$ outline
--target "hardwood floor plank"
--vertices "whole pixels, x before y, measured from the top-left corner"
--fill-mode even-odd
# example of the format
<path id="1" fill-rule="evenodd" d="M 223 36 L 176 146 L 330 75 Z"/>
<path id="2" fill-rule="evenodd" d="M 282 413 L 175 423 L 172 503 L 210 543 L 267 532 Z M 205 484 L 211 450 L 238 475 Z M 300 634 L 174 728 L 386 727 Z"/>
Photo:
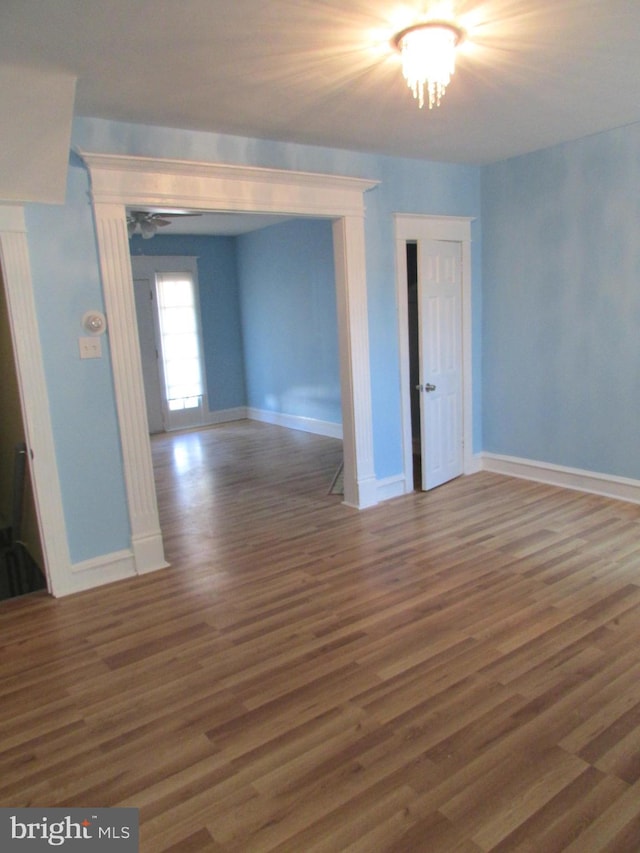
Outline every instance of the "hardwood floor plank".
<path id="1" fill-rule="evenodd" d="M 574 841 L 565 848 L 566 853 L 582 853 L 586 850 L 602 851 L 608 853 L 620 853 L 637 849 L 639 836 L 639 825 L 638 802 L 640 794 L 640 782 L 629 788 L 595 818 Z"/>
<path id="2" fill-rule="evenodd" d="M 487 473 L 457 479 L 433 491 L 405 496 L 358 513 L 327 492 L 343 453 L 339 441 L 249 421 L 153 438 L 152 445 L 160 516 L 170 568 L 56 601 L 40 593 L 0 605 L 0 806 L 127 806 L 140 808 L 142 851 L 382 853 L 560 853 L 640 850 L 640 507 Z"/>
<path id="3" fill-rule="evenodd" d="M 538 853 L 543 850 L 547 853 L 562 853 L 598 815 L 607 809 L 626 790 L 626 786 L 618 780 L 601 773 L 592 767 L 587 767 L 583 773 L 553 796 L 537 811 L 510 833 L 504 837 L 500 843 L 492 847 L 492 853 Z"/>

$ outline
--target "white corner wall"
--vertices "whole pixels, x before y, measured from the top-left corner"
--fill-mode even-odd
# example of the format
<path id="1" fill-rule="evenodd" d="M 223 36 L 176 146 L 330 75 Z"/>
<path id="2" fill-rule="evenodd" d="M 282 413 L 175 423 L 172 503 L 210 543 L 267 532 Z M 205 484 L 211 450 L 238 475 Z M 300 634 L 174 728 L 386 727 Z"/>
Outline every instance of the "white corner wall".
<path id="1" fill-rule="evenodd" d="M 0 115 L 2 119 L 0 154 L 0 200 L 7 202 L 29 202 L 62 204 L 65 199 L 66 182 L 75 94 L 76 78 L 68 74 L 38 71 L 28 68 L 0 65 Z"/>

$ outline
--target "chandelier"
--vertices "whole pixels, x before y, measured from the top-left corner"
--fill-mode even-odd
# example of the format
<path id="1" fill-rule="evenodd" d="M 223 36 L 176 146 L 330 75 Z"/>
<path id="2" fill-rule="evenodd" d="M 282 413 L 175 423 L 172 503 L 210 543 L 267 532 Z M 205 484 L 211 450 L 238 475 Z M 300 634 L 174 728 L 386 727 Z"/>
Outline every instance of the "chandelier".
<path id="1" fill-rule="evenodd" d="M 455 70 L 455 52 L 464 35 L 464 31 L 452 22 L 440 20 L 430 20 L 405 28 L 394 36 L 393 43 L 401 55 L 403 74 L 414 96 L 418 100 L 420 109 L 425 105 L 425 95 L 430 109 L 439 105 L 451 77 Z"/>

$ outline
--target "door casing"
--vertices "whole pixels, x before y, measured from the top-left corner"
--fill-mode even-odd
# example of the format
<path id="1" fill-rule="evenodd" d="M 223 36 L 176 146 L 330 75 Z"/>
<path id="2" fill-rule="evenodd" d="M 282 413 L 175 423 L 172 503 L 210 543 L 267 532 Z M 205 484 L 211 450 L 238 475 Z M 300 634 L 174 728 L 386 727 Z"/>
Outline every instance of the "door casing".
<path id="1" fill-rule="evenodd" d="M 344 502 L 359 509 L 374 505 L 378 499 L 374 465 L 365 258 L 364 193 L 379 182 L 347 177 L 207 163 L 79 152 L 90 172 L 100 267 L 106 306 L 110 324 L 110 346 L 131 532 L 131 549 L 136 574 L 153 571 L 166 565 L 159 521 L 144 400 L 125 212 L 127 206 L 177 207 L 206 211 L 255 212 L 331 218 L 333 229 L 342 398 L 344 466 Z"/>
<path id="2" fill-rule="evenodd" d="M 416 244 L 418 249 L 418 326 L 421 457 L 422 490 L 429 490 L 459 476 L 463 470 L 462 410 L 461 317 L 462 288 L 461 283 L 461 251 L 459 242 L 423 240 Z"/>
<path id="3" fill-rule="evenodd" d="M 152 423 L 152 416 L 157 421 L 155 409 L 159 407 L 160 429 L 149 429 L 149 433 L 205 426 L 209 412 L 205 362 L 204 358 L 199 294 L 197 257 L 179 255 L 173 256 L 151 255 L 131 255 L 131 263 L 134 282 L 146 279 L 153 295 L 151 310 L 151 324 L 153 328 L 157 383 L 153 382 L 149 388 L 149 370 L 143 372 L 145 380 L 145 395 L 150 428 Z M 161 354 L 162 350 L 155 279 L 157 272 L 184 272 L 191 274 L 195 285 L 196 309 L 198 332 L 198 343 L 203 381 L 203 392 L 200 405 L 196 408 L 174 413 L 168 410 L 164 388 L 164 370 Z M 150 402 L 150 392 L 158 394 L 158 400 Z M 138 316 L 138 328 L 140 333 L 140 317 Z M 141 348 L 141 357 L 145 355 Z"/>
<path id="4" fill-rule="evenodd" d="M 400 355 L 400 375 L 403 469 L 406 494 L 414 490 L 411 416 L 410 367 L 409 354 L 406 244 L 410 241 L 438 240 L 460 243 L 462 263 L 462 369 L 463 473 L 468 474 L 476 470 L 473 455 L 472 366 L 471 256 L 471 225 L 473 218 L 468 217 L 426 216 L 397 213 L 394 218 L 396 251 L 396 293 Z"/>

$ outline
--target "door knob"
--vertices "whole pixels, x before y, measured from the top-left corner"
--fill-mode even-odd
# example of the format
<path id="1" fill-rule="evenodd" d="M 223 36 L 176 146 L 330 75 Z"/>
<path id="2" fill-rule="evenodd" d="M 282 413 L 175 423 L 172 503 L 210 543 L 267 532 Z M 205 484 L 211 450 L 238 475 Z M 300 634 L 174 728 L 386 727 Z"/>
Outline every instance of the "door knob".
<path id="1" fill-rule="evenodd" d="M 436 390 L 436 385 L 428 383 L 426 383 L 424 387 L 426 392 L 431 392 Z"/>

